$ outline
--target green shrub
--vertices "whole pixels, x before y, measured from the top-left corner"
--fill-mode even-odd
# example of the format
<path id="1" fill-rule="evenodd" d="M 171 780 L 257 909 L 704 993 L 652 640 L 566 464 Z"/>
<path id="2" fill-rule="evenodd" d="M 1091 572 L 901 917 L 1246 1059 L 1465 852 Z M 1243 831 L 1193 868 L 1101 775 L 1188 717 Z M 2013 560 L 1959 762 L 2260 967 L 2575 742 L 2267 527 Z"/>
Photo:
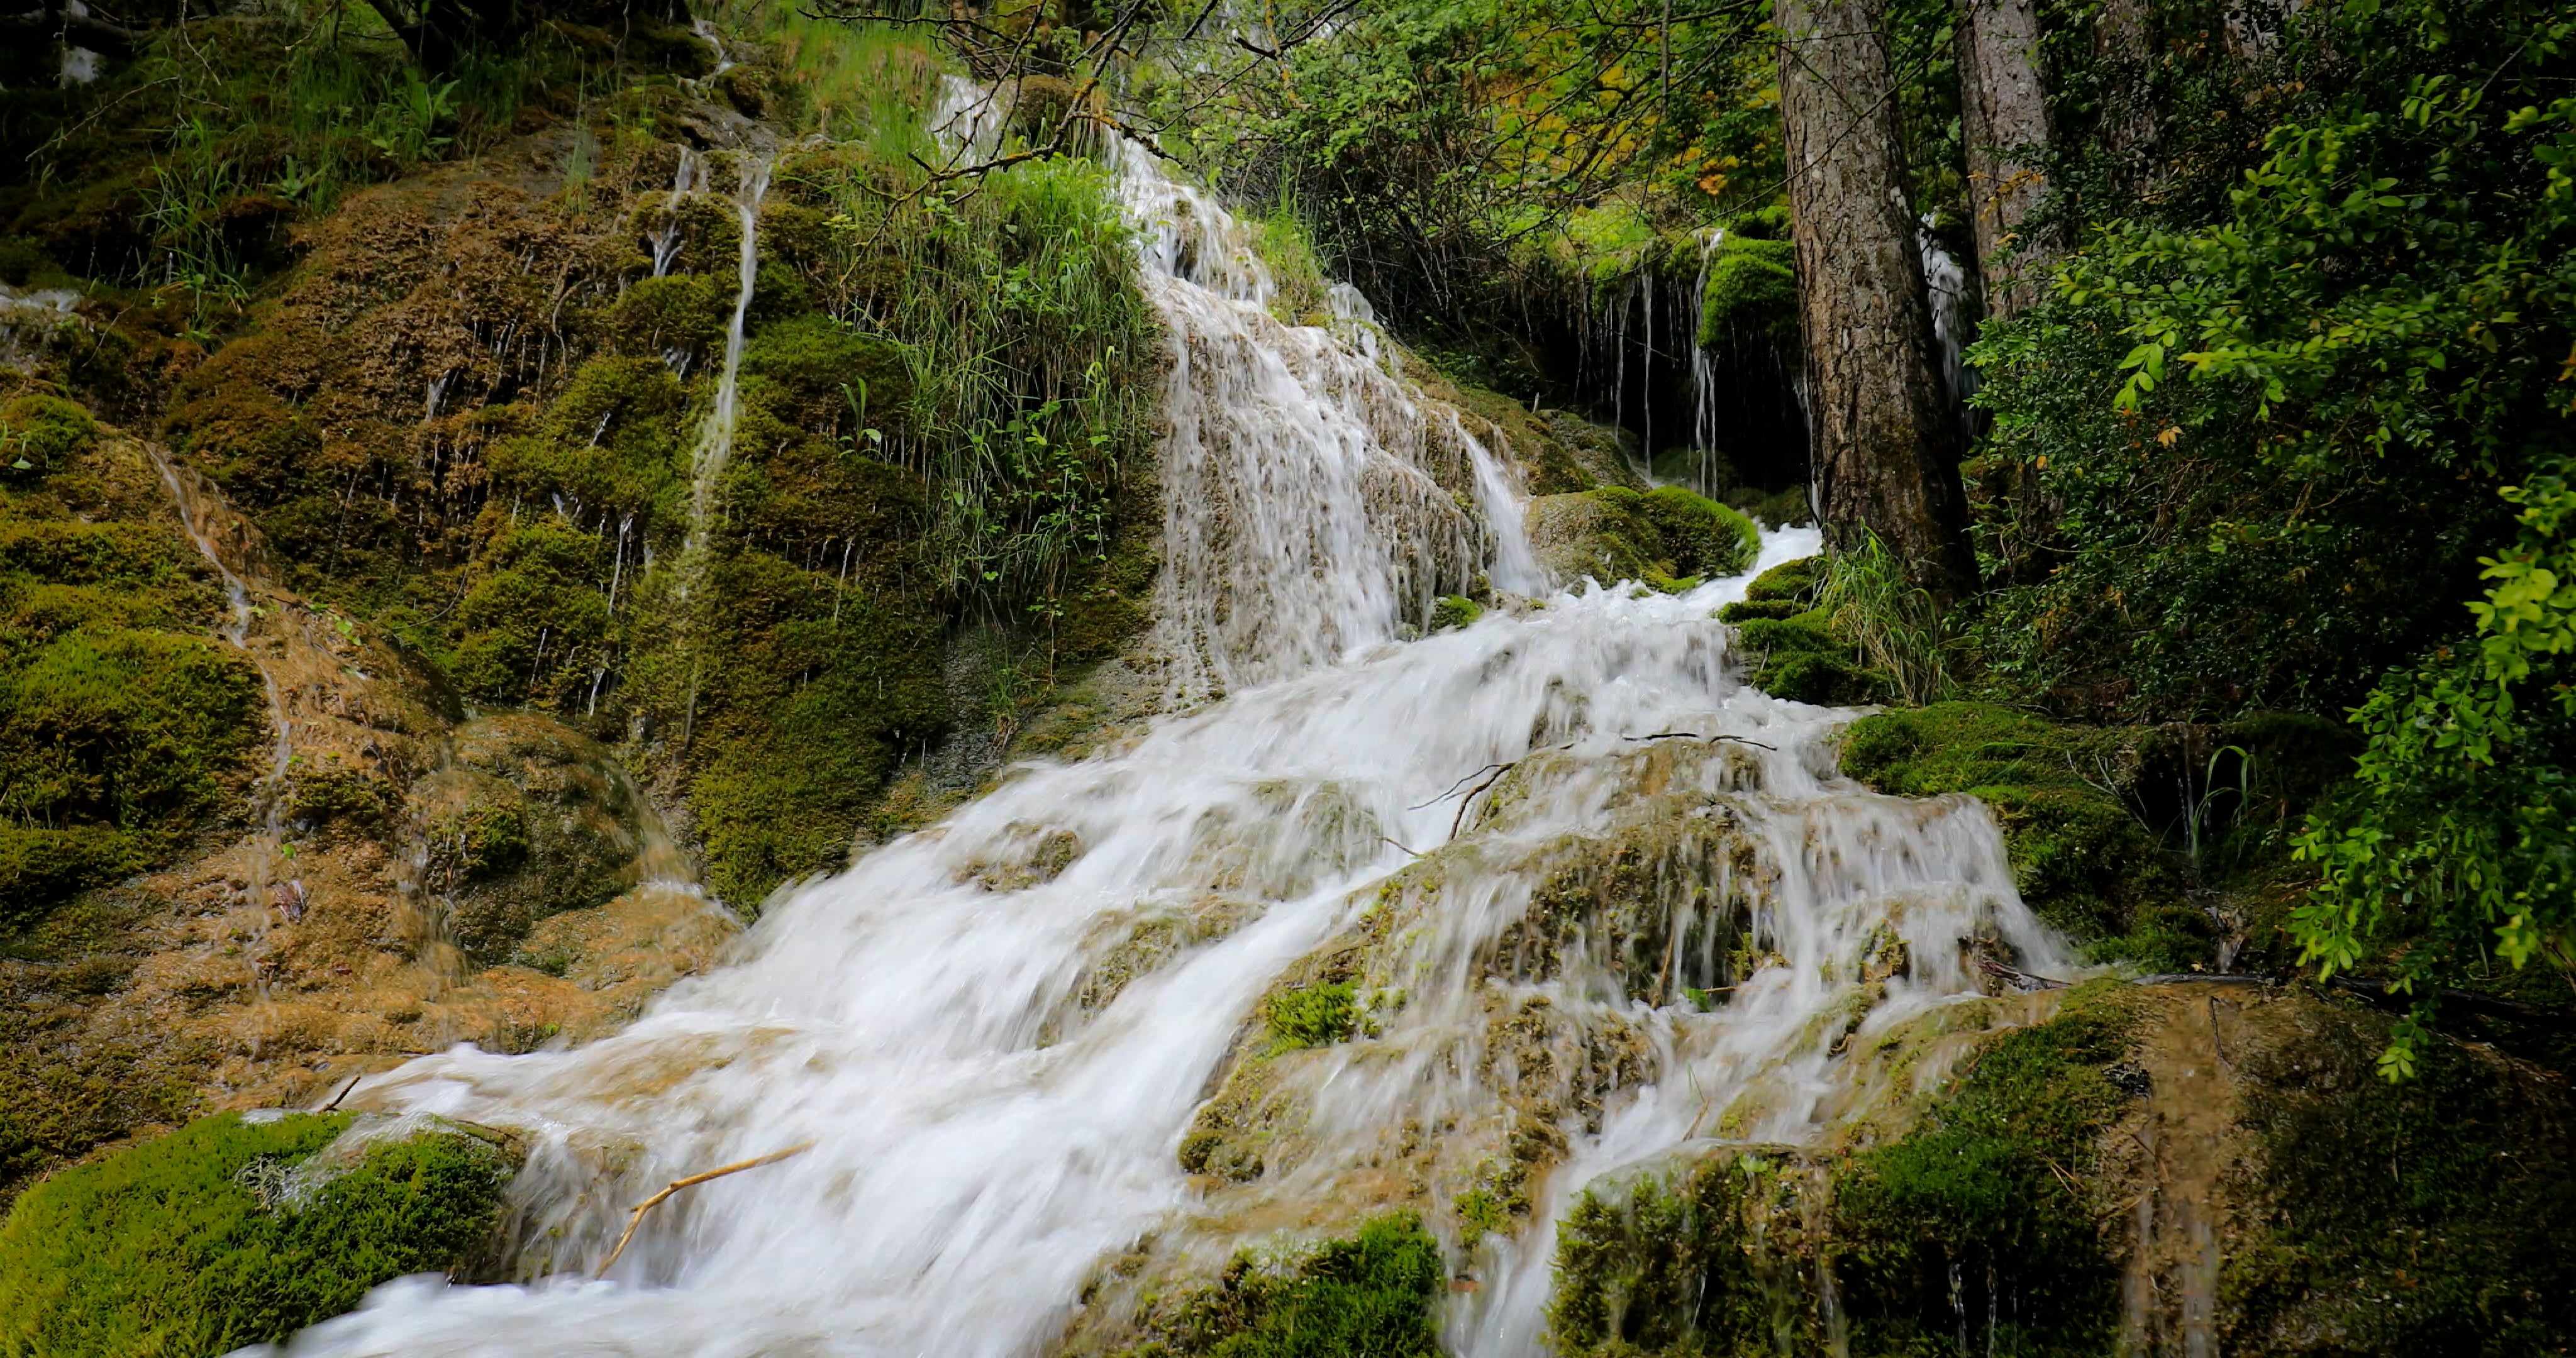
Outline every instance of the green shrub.
<path id="1" fill-rule="evenodd" d="M 1485 608 L 1472 599 L 1457 595 L 1441 596 L 1434 607 L 1430 620 L 1432 631 L 1468 626 L 1482 616 Z"/>
<path id="2" fill-rule="evenodd" d="M 351 1125 L 352 1115 L 290 1115 L 257 1124 L 226 1113 L 52 1177 L 23 1194 L 0 1229 L 0 1354 L 10 1358 L 194 1358 L 270 1341 L 354 1307 L 369 1288 L 396 1276 L 430 1270 L 470 1275 L 490 1261 L 512 1167 L 509 1156 L 476 1136 L 448 1129 L 375 1144 L 353 1165 L 302 1193 L 286 1192 L 287 1176 Z"/>

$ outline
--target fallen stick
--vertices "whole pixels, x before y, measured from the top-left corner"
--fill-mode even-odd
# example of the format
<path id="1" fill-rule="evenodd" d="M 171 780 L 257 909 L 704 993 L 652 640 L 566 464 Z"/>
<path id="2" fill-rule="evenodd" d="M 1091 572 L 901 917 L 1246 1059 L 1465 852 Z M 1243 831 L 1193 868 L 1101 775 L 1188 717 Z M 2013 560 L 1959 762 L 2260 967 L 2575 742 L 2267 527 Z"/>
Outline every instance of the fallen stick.
<path id="1" fill-rule="evenodd" d="M 364 1077 L 364 1072 L 351 1077 L 340 1089 L 329 1102 L 323 1105 L 317 1112 L 326 1113 L 333 1112 Z"/>
<path id="2" fill-rule="evenodd" d="M 603 1278 L 631 1241 L 645 1214 L 651 1209 L 684 1189 L 721 1177 L 785 1160 L 812 1148 L 815 1142 L 810 1141 L 673 1181 L 632 1210 L 629 1223 L 595 1276 Z"/>

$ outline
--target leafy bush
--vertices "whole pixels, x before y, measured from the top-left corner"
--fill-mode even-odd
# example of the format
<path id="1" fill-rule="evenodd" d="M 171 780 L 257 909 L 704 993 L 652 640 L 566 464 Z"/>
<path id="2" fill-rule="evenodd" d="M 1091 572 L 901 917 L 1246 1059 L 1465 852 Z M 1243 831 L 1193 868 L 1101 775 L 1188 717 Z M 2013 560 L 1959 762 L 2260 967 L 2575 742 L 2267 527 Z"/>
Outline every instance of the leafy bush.
<path id="1" fill-rule="evenodd" d="M 286 1191 L 290 1174 L 352 1124 L 352 1115 L 285 1115 L 257 1124 L 227 1113 L 51 1177 L 23 1194 L 0 1229 L 0 1355 L 17 1358 L 123 1358 L 144 1353 L 193 1358 L 272 1340 L 354 1307 L 369 1288 L 398 1275 L 429 1270 L 469 1276 L 490 1259 L 512 1164 L 494 1145 L 457 1130 L 435 1131 L 370 1146 L 360 1160 L 303 1193 Z"/>

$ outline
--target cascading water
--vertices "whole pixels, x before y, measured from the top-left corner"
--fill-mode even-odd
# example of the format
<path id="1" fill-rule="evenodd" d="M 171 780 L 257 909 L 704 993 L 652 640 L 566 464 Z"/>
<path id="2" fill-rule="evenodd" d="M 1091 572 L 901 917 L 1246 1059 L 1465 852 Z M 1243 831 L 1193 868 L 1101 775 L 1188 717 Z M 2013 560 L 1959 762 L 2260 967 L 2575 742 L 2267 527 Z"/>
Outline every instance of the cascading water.
<path id="1" fill-rule="evenodd" d="M 1161 633 L 1177 700 L 1208 699 L 1079 764 L 1031 764 L 976 803 L 774 903 L 731 966 L 681 984 L 625 1032 L 577 1050 L 506 1057 L 461 1047 L 368 1082 L 361 1103 L 525 1128 L 536 1147 L 519 1185 L 528 1286 L 461 1289 L 410 1279 L 294 1341 L 296 1354 L 1025 1355 L 1056 1340 L 1097 1262 L 1153 1232 L 1221 1258 L 1258 1214 L 1191 1187 L 1174 1154 L 1257 996 L 1298 959 L 1377 909 L 1415 912 L 1391 949 L 1374 1032 L 1282 1065 L 1307 1093 L 1309 1154 L 1249 1191 L 1324 1201 L 1403 1124 L 1475 1118 L 1498 1103 L 1513 1062 L 1480 1047 L 1493 1007 L 1535 1004 L 1620 1038 L 1629 1055 L 1591 1122 L 1567 1111 L 1566 1147 L 1520 1244 L 1458 1245 L 1492 1284 L 1450 1306 L 1447 1338 L 1462 1353 L 1536 1352 L 1554 1209 L 1591 1174 L 1711 1132 L 1794 1140 L 1815 1130 L 1839 1032 L 1892 1021 L 1972 989 L 1959 939 L 1991 934 L 2039 964 L 2061 961 L 2013 894 L 1995 827 L 1972 802 L 1876 798 L 1832 777 L 1828 740 L 1845 714 L 1768 699 L 1730 676 L 1731 630 L 1710 617 L 1741 580 L 1670 596 L 1594 588 L 1408 644 L 1394 639 L 1427 592 L 1481 570 L 1537 587 L 1505 475 L 1473 440 L 1332 334 L 1269 317 L 1266 276 L 1221 208 L 1132 155 L 1119 181 L 1143 228 L 1141 281 L 1172 337 Z M 1649 981 L 1605 967 L 1581 948 L 1534 977 L 1496 972 L 1497 943 L 1529 913 L 1537 864 L 1553 846 L 1621 823 L 1646 784 L 1679 797 L 1728 845 L 1714 899 L 1751 902 L 1739 941 L 1760 958 L 1713 1013 L 1684 1000 L 1719 969 L 1714 906 L 1675 920 L 1666 962 Z M 693 1189 L 653 1216 L 604 1281 L 590 1281 L 646 1185 L 810 1141 L 805 1154 Z M 1894 937 L 1914 962 L 1870 983 L 1853 974 Z M 1764 563 L 1814 550 L 1810 531 L 1769 538 Z M 1509 764 L 1513 797 L 1471 781 Z"/>
<path id="2" fill-rule="evenodd" d="M 745 326 L 756 283 L 758 214 L 770 180 L 773 162 L 766 157 L 746 152 L 737 163 L 738 178 L 735 199 L 739 228 L 737 297 L 729 319 L 722 365 L 711 408 L 702 426 L 693 453 L 689 527 L 682 559 L 684 572 L 697 570 L 702 561 L 716 506 L 717 487 L 729 462 L 739 420 L 739 374 L 745 343 Z M 695 582 L 684 575 L 679 584 L 683 595 Z"/>

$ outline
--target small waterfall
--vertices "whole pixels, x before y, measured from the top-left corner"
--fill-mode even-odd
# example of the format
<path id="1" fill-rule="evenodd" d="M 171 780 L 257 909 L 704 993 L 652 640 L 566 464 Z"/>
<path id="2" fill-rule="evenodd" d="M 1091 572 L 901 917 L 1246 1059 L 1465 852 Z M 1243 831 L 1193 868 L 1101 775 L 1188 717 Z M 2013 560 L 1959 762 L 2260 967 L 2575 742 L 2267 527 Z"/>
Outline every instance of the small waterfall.
<path id="1" fill-rule="evenodd" d="M 1224 209 L 1138 154 L 1118 156 L 1119 189 L 1140 223 L 1139 278 L 1171 337 L 1159 632 L 1178 710 L 1091 759 L 1026 764 L 985 797 L 772 904 L 728 967 L 678 984 L 626 1031 L 575 1050 L 507 1056 L 460 1047 L 368 1081 L 359 1102 L 525 1129 L 536 1148 L 518 1188 L 531 1284 L 467 1289 L 409 1278 L 294 1341 L 297 1355 L 814 1354 L 1012 1358 L 1051 1351 L 1100 1262 L 1149 1237 L 1220 1263 L 1271 1205 L 1349 1203 L 1404 1127 L 1457 1127 L 1461 1147 L 1508 1117 L 1514 1060 L 1491 1039 L 1497 1012 L 1546 1012 L 1621 1055 L 1594 1108 L 1554 1113 L 1563 1158 L 1530 1188 L 1534 1210 L 1515 1238 L 1451 1243 L 1486 1286 L 1447 1305 L 1449 1347 L 1495 1358 L 1538 1352 L 1556 1215 L 1593 1175 L 1717 1136 L 1803 1141 L 1821 1131 L 1845 1044 L 1975 990 L 1962 938 L 1991 938 L 2038 968 L 2066 959 L 2016 897 L 1995 822 L 1973 801 L 1880 798 L 1833 774 L 1832 740 L 1850 713 L 1775 700 L 1741 685 L 1717 607 L 1742 595 L 1741 577 L 1676 595 L 1594 587 L 1401 645 L 1402 623 L 1432 592 L 1484 570 L 1498 582 L 1535 580 L 1509 475 L 1479 444 L 1329 330 L 1282 325 L 1265 311 L 1269 277 Z M 1291 967 L 1377 910 L 1401 910 L 1376 1028 L 1280 1067 L 1307 1108 L 1303 1158 L 1245 1186 L 1194 1188 L 1175 1154 L 1256 999 Z M 1701 852 L 1672 910 L 1665 964 L 1632 977 L 1581 942 L 1545 975 L 1498 970 L 1539 889 L 1582 845 L 1634 827 L 1667 827 Z M 604 1281 L 591 1282 L 644 1186 L 810 1141 L 807 1153 L 691 1190 L 650 1220 Z M 1510 804 L 1470 818 L 1471 779 L 1511 765 Z M 1813 529 L 1769 534 L 1757 568 L 1816 550 Z M 1726 1003 L 1700 1003 L 1736 967 Z"/>
<path id="2" fill-rule="evenodd" d="M 1476 526 L 1432 471 L 1437 456 L 1425 413 L 1404 384 L 1326 329 L 1285 325 L 1268 312 L 1273 280 L 1251 247 L 1251 234 L 1204 191 L 1168 177 L 1150 154 L 1125 146 L 1113 150 L 1120 194 L 1142 230 L 1140 283 L 1171 335 L 1172 364 L 1163 398 L 1166 567 L 1157 586 L 1158 650 L 1171 666 L 1170 695 L 1181 705 L 1312 669 L 1395 636 L 1405 620 L 1425 618 L 1438 595 L 1463 589 L 1483 563 Z M 1360 321 L 1365 298 L 1337 292 L 1334 306 Z"/>
<path id="3" fill-rule="evenodd" d="M 745 323 L 756 285 L 758 212 L 770 180 L 772 161 L 746 152 L 738 162 L 736 205 L 740 230 L 737 298 L 729 320 L 723 360 L 711 410 L 702 425 L 692 456 L 692 483 L 688 530 L 682 558 L 684 573 L 677 585 L 684 599 L 695 582 L 691 575 L 701 570 L 710 527 L 715 515 L 718 485 L 730 459 L 739 417 L 739 372 L 745 341 Z"/>
<path id="4" fill-rule="evenodd" d="M 667 218 L 648 238 L 651 246 L 652 278 L 665 277 L 676 260 L 682 242 L 682 223 L 679 206 L 685 196 L 706 191 L 706 161 L 692 148 L 684 145 L 679 147 Z"/>
<path id="5" fill-rule="evenodd" d="M 1945 389 L 1955 403 L 1963 403 L 1975 389 L 1975 372 L 1964 363 L 1964 348 L 1974 337 L 1974 327 L 1969 315 L 1969 289 L 1963 266 L 1932 235 L 1929 217 L 1917 232 L 1937 348 Z"/>
<path id="6" fill-rule="evenodd" d="M 1702 234 L 1699 265 L 1691 294 L 1690 331 L 1692 419 L 1692 446 L 1699 451 L 1696 485 L 1691 488 L 1703 494 L 1715 494 L 1712 457 L 1719 438 L 1718 375 L 1714 357 L 1698 332 L 1707 307 L 1707 288 L 1712 264 L 1726 237 L 1723 228 L 1711 227 Z"/>
<path id="7" fill-rule="evenodd" d="M 229 620 L 221 635 L 250 662 L 261 677 L 273 735 L 268 773 L 260 780 L 257 804 L 261 822 L 251 863 L 254 894 L 265 890 L 285 859 L 285 819 L 289 801 L 293 729 L 281 689 L 269 666 L 249 646 L 251 627 L 258 613 L 245 580 L 224 561 L 207 526 L 213 512 L 221 507 L 220 499 L 191 473 L 183 473 L 156 444 L 141 444 L 170 495 L 185 535 L 220 578 L 226 592 Z M 301 880 L 290 878 L 290 918 L 302 910 L 304 890 Z"/>

